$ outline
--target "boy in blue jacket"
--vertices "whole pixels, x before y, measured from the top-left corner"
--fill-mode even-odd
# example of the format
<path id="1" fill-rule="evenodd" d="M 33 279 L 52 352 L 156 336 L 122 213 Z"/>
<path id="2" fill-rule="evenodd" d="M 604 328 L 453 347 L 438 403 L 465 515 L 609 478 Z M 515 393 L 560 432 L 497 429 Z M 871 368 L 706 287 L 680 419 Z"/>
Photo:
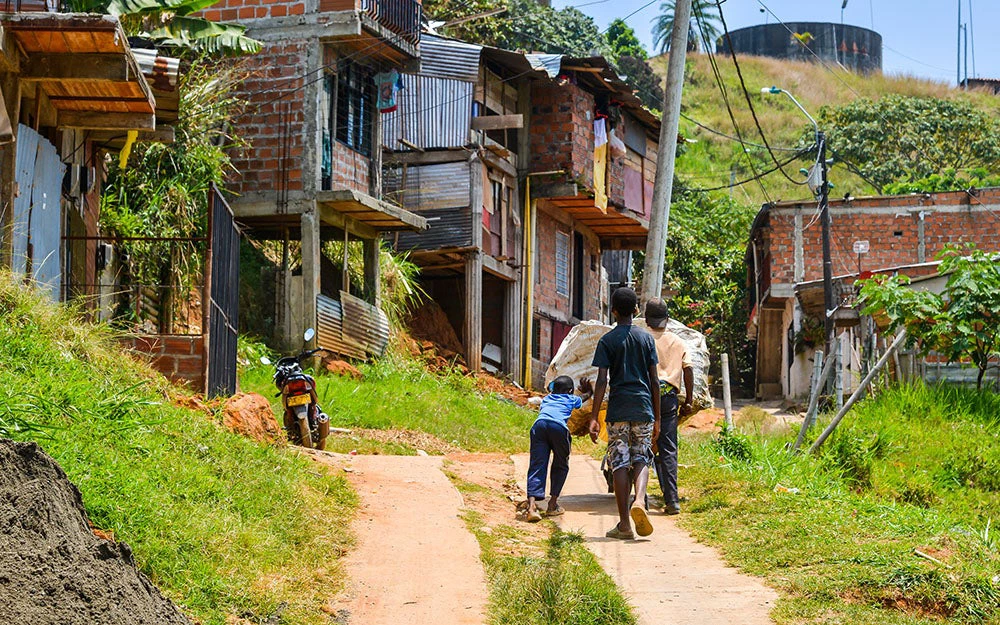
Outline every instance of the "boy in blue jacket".
<path id="1" fill-rule="evenodd" d="M 571 438 L 567 423 L 574 409 L 579 409 L 591 395 L 592 390 L 589 380 L 582 379 L 579 386 L 580 396 L 574 394 L 573 379 L 567 376 L 558 376 L 549 385 L 550 393 L 542 399 L 539 414 L 530 431 L 530 457 L 527 478 L 528 509 L 526 519 L 530 522 L 539 522 L 542 517 L 537 507 L 537 501 L 544 499 L 546 478 L 550 454 L 552 458 L 550 498 L 545 516 L 558 516 L 564 511 L 558 504 L 558 498 L 568 475 Z"/>

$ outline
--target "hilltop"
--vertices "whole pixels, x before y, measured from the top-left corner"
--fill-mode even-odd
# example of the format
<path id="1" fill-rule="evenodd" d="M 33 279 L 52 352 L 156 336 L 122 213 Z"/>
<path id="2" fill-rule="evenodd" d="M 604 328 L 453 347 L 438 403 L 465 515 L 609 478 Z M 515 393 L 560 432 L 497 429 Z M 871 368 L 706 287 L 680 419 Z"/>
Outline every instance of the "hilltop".
<path id="1" fill-rule="evenodd" d="M 782 60 L 764 57 L 740 56 L 738 62 L 761 125 L 772 148 L 803 147 L 811 137 L 812 127 L 786 96 L 761 96 L 760 88 L 776 85 L 790 91 L 810 114 L 818 118 L 821 107 L 844 105 L 860 97 L 876 99 L 890 94 L 965 100 L 992 114 L 1000 114 L 1000 98 L 984 91 L 961 91 L 944 83 L 910 76 L 859 75 L 837 68 L 826 69 L 820 64 Z M 731 167 L 738 181 L 753 176 L 738 143 L 699 127 L 683 117 L 680 126 L 681 134 L 690 140 L 677 162 L 677 175 L 692 187 L 707 188 L 730 184 Z M 713 74 L 709 58 L 706 54 L 688 54 L 681 113 L 697 122 L 731 136 L 736 134 Z M 730 57 L 720 54 L 716 59 L 734 115 L 747 143 L 762 144 L 741 88 L 735 67 Z M 874 188 L 835 162 L 830 178 L 835 185 L 832 194 L 839 197 L 846 193 L 857 196 L 874 194 Z M 785 179 L 778 171 L 763 178 L 764 186 L 772 200 L 790 200 L 810 197 L 808 190 Z M 758 207 L 766 199 L 759 185 L 750 183 L 735 188 L 733 192 L 736 199 Z M 763 163 L 764 170 L 774 166 L 763 148 L 750 148 L 758 163 Z M 805 159 L 784 167 L 788 173 L 799 180 L 798 168 L 809 166 Z M 650 61 L 657 73 L 666 74 L 666 56 Z M 779 159 L 787 158 L 788 152 L 774 150 Z"/>

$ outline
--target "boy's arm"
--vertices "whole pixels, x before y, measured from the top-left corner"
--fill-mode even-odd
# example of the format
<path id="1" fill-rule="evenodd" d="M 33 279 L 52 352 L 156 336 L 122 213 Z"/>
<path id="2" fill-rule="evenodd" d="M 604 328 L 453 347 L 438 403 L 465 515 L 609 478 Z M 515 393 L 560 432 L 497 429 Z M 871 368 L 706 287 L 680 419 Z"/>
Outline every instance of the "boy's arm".
<path id="1" fill-rule="evenodd" d="M 580 393 L 581 402 L 584 403 L 590 399 L 594 395 L 594 390 L 589 378 L 583 378 L 579 381 L 578 389 Z"/>
<path id="2" fill-rule="evenodd" d="M 661 418 L 659 388 L 659 378 L 656 363 L 649 365 L 648 374 L 649 382 L 652 393 L 651 401 L 653 410 L 654 421 L 653 422 L 653 440 L 657 440 L 660 430 Z"/>
<path id="3" fill-rule="evenodd" d="M 685 400 L 682 407 L 684 414 L 691 412 L 694 390 L 694 380 L 693 369 L 690 365 L 683 367 L 683 381 L 685 388 Z"/>
<path id="4" fill-rule="evenodd" d="M 594 393 L 594 399 L 589 426 L 589 432 L 592 442 L 596 443 L 600 429 L 599 422 L 599 414 L 604 398 L 606 392 L 607 384 L 608 369 L 601 366 L 598 370 L 598 376 Z"/>

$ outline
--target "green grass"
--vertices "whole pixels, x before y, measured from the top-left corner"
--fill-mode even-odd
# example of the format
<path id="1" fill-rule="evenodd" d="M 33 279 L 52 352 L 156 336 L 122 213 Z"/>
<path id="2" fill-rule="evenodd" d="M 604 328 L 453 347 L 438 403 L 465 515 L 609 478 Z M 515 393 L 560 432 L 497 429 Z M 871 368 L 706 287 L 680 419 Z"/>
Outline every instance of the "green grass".
<path id="1" fill-rule="evenodd" d="M 637 622 L 625 598 L 585 545 L 582 534 L 563 531 L 550 522 L 545 522 L 551 532 L 542 542 L 527 536 L 516 525 L 500 524 L 488 526 L 480 513 L 474 510 L 465 510 L 463 519 L 480 544 L 482 560 L 490 588 L 487 619 L 488 625 L 633 625 Z M 498 493 L 488 492 L 484 487 L 464 481 L 451 472 L 445 472 L 462 494 L 484 494 L 490 497 L 499 497 Z"/>
<path id="2" fill-rule="evenodd" d="M 1000 542 L 991 528 L 1000 517 L 1000 396 L 958 389 L 917 387 L 893 388 L 877 398 L 863 402 L 848 416 L 818 456 L 789 457 L 784 447 L 796 433 L 774 438 L 735 433 L 717 439 L 684 440 L 681 462 L 695 466 L 681 470 L 680 486 L 689 499 L 678 522 L 700 539 L 719 548 L 730 563 L 765 578 L 784 593 L 774 614 L 779 623 L 919 624 L 944 621 L 954 623 L 1000 623 Z M 914 554 L 917 549 L 946 563 L 944 567 Z"/>
<path id="3" fill-rule="evenodd" d="M 0 436 L 36 441 L 57 460 L 80 490 L 92 523 L 132 546 L 140 568 L 190 615 L 205 624 L 222 624 L 240 616 L 261 623 L 287 603 L 281 623 L 329 623 L 321 607 L 339 589 L 341 572 L 336 560 L 351 543 L 345 527 L 357 502 L 344 480 L 319 474 L 307 459 L 227 433 L 203 414 L 173 406 L 163 379 L 118 350 L 107 330 L 77 322 L 70 311 L 47 304 L 15 284 L 9 275 L 0 275 Z"/>
<path id="4" fill-rule="evenodd" d="M 317 392 L 323 409 L 330 415 L 332 426 L 341 428 L 406 429 L 422 431 L 468 451 L 499 451 L 511 453 L 526 450 L 529 429 L 536 415 L 532 412 L 478 391 L 471 380 L 458 374 L 440 375 L 428 372 L 420 363 L 389 355 L 376 363 L 359 366 L 364 376 L 361 381 L 335 375 L 317 376 Z M 271 377 L 272 369 L 261 367 L 247 371 L 240 379 L 243 390 L 257 392 L 269 397 L 277 408 Z M 352 446 L 331 436 L 330 443 L 344 449 Z M 370 448 L 379 449 L 378 445 L 369 441 Z M 395 453 L 386 447 L 384 453 Z"/>

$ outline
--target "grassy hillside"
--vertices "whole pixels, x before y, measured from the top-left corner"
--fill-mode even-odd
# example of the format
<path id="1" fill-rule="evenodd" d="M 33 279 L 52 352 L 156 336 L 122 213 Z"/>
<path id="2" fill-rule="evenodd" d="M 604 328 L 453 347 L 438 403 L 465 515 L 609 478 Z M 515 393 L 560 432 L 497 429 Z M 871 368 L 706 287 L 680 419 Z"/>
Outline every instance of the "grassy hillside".
<path id="1" fill-rule="evenodd" d="M 57 460 L 80 491 L 93 524 L 131 545 L 140 568 L 189 615 L 206 625 L 235 622 L 237 616 L 258 623 L 281 611 L 281 623 L 329 623 L 329 616 L 321 610 L 341 586 L 338 559 L 351 541 L 345 528 L 354 506 L 354 495 L 342 479 L 317 474 L 308 460 L 222 431 L 205 413 L 175 407 L 165 381 L 118 350 L 108 332 L 79 322 L 65 309 L 48 304 L 21 287 L 8 274 L 0 273 L 0 436 L 35 441 Z"/>
<path id="2" fill-rule="evenodd" d="M 861 403 L 851 412 L 817 456 L 789 456 L 785 446 L 795 434 L 761 435 L 758 420 L 741 428 L 745 432 L 708 441 L 686 441 L 681 451 L 681 491 L 690 499 L 679 522 L 701 539 L 720 548 L 729 562 L 764 577 L 784 594 L 774 613 L 777 623 L 835 623 L 912 625 L 939 622 L 974 624 L 1000 622 L 1000 545 L 994 525 L 1000 517 L 1000 395 L 953 388 L 917 386 L 894 388 Z"/>
<path id="3" fill-rule="evenodd" d="M 811 139 L 812 127 L 785 95 L 761 95 L 761 88 L 775 85 L 790 91 L 813 117 L 818 118 L 821 107 L 843 105 L 859 97 L 876 99 L 886 94 L 965 99 L 982 109 L 996 114 L 1000 113 L 1000 98 L 984 92 L 962 92 L 939 82 L 905 76 L 861 76 L 839 69 L 828 71 L 818 64 L 786 61 L 762 57 L 740 57 L 740 67 L 763 129 L 772 147 L 795 147 L 807 145 L 799 140 L 808 135 Z M 730 169 L 735 167 L 737 180 L 749 178 L 752 173 L 738 143 L 705 130 L 682 118 L 680 127 L 683 135 L 696 142 L 686 144 L 684 153 L 677 161 L 677 175 L 694 187 L 713 187 L 730 184 Z M 682 101 L 682 113 L 702 124 L 732 136 L 736 135 L 706 54 L 690 54 L 688 58 L 688 68 Z M 740 86 L 735 67 L 730 57 L 719 54 L 717 61 L 735 117 L 746 142 L 762 144 Z M 871 194 L 874 189 L 836 163 L 830 177 L 835 186 L 831 195 L 839 197 L 848 192 L 856 196 Z M 764 185 L 771 199 L 793 200 L 811 197 L 807 189 L 793 184 L 776 172 L 764 177 Z M 734 197 L 758 207 L 765 197 L 756 182 L 735 188 Z M 764 149 L 752 147 L 751 151 L 761 169 L 770 169 L 773 165 Z M 796 179 L 801 179 L 797 169 L 810 164 L 804 160 L 784 168 Z M 654 68 L 665 74 L 665 58 L 659 57 L 653 61 Z M 780 160 L 789 153 L 775 151 Z"/>

